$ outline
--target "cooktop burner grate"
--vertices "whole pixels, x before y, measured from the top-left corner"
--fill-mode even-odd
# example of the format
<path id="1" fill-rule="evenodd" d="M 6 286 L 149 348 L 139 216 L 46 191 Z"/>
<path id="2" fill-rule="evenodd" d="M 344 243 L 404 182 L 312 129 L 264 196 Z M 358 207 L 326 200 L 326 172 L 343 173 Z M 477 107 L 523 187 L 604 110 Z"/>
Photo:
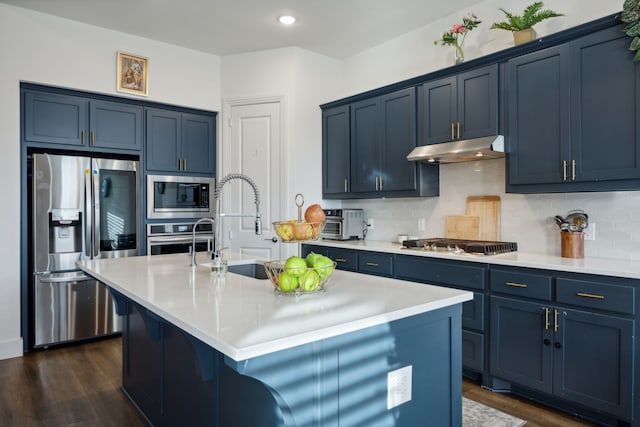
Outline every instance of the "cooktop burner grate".
<path id="1" fill-rule="evenodd" d="M 442 250 L 454 252 L 488 255 L 492 255 L 517 251 L 517 243 L 513 242 L 482 241 L 458 239 L 439 238 L 429 238 L 425 239 L 405 240 L 403 246 L 410 249 L 418 249 L 435 251 Z"/>

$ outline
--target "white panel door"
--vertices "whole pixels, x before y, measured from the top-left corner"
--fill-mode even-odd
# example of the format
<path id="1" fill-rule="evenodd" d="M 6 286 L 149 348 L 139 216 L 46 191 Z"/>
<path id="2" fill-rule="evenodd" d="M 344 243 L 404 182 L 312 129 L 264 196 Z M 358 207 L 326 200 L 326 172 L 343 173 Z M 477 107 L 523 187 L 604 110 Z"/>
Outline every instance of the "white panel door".
<path id="1" fill-rule="evenodd" d="M 255 217 L 255 200 L 251 186 L 242 180 L 230 180 L 221 191 L 222 213 L 236 213 L 249 214 L 250 217 L 237 217 L 225 216 L 222 220 L 222 245 L 232 251 L 272 259 L 281 259 L 281 245 L 277 240 L 271 223 L 281 219 L 283 186 L 286 181 L 285 163 L 283 159 L 281 135 L 281 105 L 280 101 L 260 102 L 254 101 L 254 103 L 228 104 L 227 135 L 223 148 L 221 170 L 218 180 L 229 173 L 243 173 L 255 181 L 260 194 L 260 210 L 264 232 L 259 236 L 254 233 Z"/>

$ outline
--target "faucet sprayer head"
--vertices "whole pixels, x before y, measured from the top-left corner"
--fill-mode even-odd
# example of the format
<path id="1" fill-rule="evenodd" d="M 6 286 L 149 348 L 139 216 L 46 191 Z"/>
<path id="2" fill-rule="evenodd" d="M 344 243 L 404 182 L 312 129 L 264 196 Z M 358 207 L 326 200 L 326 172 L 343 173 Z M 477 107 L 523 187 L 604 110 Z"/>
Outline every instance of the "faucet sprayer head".
<path id="1" fill-rule="evenodd" d="M 261 235 L 262 233 L 262 225 L 261 218 L 259 212 L 256 214 L 255 225 L 255 234 L 257 235 Z"/>

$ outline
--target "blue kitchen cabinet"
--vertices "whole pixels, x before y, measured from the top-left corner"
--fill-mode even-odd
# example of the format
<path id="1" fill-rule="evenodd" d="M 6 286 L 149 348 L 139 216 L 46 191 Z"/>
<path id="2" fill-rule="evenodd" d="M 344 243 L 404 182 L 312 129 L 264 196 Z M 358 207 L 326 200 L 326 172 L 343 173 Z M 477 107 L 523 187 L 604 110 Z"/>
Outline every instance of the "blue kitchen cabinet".
<path id="1" fill-rule="evenodd" d="M 562 398 L 566 404 L 578 405 L 591 416 L 599 412 L 627 422 L 636 418 L 633 397 L 638 387 L 632 374 L 635 368 L 634 316 L 638 298 L 636 286 L 628 279 L 552 273 L 528 269 L 491 268 L 490 296 L 490 375 L 514 385 L 541 392 L 548 398 Z"/>
<path id="2" fill-rule="evenodd" d="M 23 90 L 23 138 L 27 144 L 50 144 L 70 146 L 69 148 L 126 150 L 140 151 L 142 147 L 143 133 L 143 110 L 140 106 L 60 93 L 35 90 Z"/>
<path id="3" fill-rule="evenodd" d="M 417 144 L 417 117 L 416 86 L 370 97 L 359 101 L 329 108 L 323 110 L 323 198 L 337 199 L 427 196 L 437 196 L 439 192 L 439 170 L 437 165 L 428 165 L 407 161 L 406 157 Z"/>
<path id="4" fill-rule="evenodd" d="M 329 195 L 345 196 L 349 191 L 351 166 L 350 168 L 350 109 L 348 104 L 328 109 L 322 111 L 322 188 L 323 195 L 326 199 Z"/>
<path id="5" fill-rule="evenodd" d="M 639 121 L 640 68 L 633 61 L 633 53 L 628 50 L 629 38 L 616 26 L 590 34 L 560 45 L 511 59 L 508 63 L 509 93 L 508 115 L 509 125 L 508 192 L 534 193 L 541 192 L 601 191 L 633 189 L 640 185 L 640 136 L 637 125 Z"/>
<path id="6" fill-rule="evenodd" d="M 498 64 L 486 66 L 448 77 L 426 82 L 420 87 L 420 145 L 426 145 L 462 139 L 468 139 L 494 135 L 498 135 Z"/>
<path id="7" fill-rule="evenodd" d="M 463 303 L 462 320 L 462 360 L 464 368 L 475 373 L 481 373 L 485 371 L 485 332 L 486 328 L 485 319 L 487 265 L 479 263 L 470 263 L 448 260 L 443 260 L 417 256 L 403 255 L 396 255 L 395 262 L 395 278 L 423 283 L 443 286 L 472 291 L 474 295 L 473 300 Z"/>
<path id="8" fill-rule="evenodd" d="M 215 172 L 215 116 L 192 114 L 184 113 L 179 111 L 158 109 L 146 109 L 146 127 L 147 131 L 146 148 L 146 170 L 165 172 L 197 174 L 213 176 Z"/>

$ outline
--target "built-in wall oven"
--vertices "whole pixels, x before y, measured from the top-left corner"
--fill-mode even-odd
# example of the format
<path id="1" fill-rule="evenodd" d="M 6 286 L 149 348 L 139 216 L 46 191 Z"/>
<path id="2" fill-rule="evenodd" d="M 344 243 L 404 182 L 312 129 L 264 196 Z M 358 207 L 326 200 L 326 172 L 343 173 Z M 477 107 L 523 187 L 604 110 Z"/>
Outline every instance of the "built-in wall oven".
<path id="1" fill-rule="evenodd" d="M 207 177 L 177 176 L 166 175 L 147 175 L 147 219 L 167 219 L 212 217 L 214 207 L 212 202 L 213 192 L 215 188 L 215 178 Z"/>
<path id="2" fill-rule="evenodd" d="M 147 224 L 147 255 L 153 255 L 171 254 L 182 253 L 190 253 L 193 239 L 193 222 L 189 223 Z M 196 251 L 211 251 L 213 242 L 214 232 L 211 223 L 200 223 L 196 231 Z"/>

